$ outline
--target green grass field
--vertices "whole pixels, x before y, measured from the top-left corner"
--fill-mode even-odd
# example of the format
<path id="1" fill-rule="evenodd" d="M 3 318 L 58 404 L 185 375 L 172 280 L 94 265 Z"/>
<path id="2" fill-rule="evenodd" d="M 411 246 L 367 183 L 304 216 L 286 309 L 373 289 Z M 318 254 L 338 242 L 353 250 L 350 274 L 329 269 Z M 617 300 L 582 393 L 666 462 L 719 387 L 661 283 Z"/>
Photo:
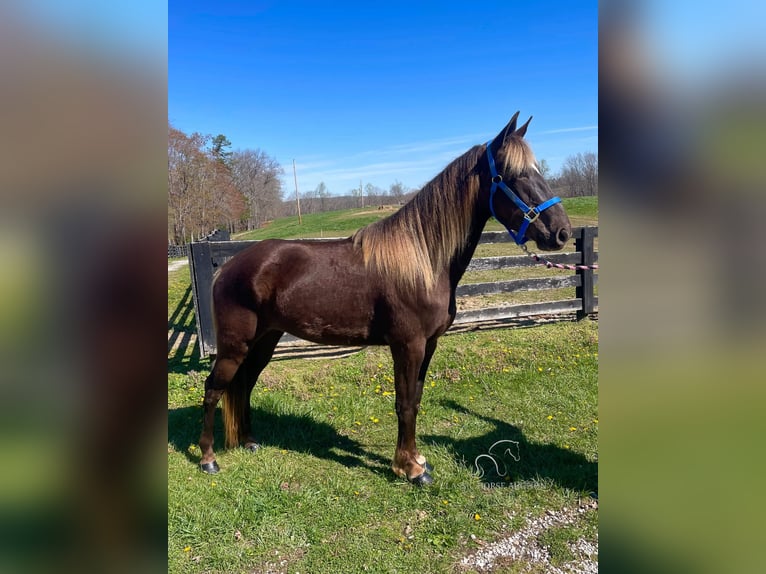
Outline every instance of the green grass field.
<path id="1" fill-rule="evenodd" d="M 304 215 L 300 225 L 297 216 L 280 218 L 257 230 L 236 235 L 233 239 L 240 240 L 250 240 L 276 238 L 346 237 L 361 227 L 385 217 L 396 211 L 397 207 L 385 206 L 381 208 L 360 208 Z M 598 197 L 563 198 L 562 202 L 574 226 L 596 225 L 598 218 Z M 503 230 L 503 226 L 491 219 L 486 226 L 487 230 Z"/>
<path id="2" fill-rule="evenodd" d="M 589 320 L 454 334 L 442 338 L 431 366 L 418 423 L 419 448 L 434 466 L 435 485 L 421 490 L 394 476 L 389 466 L 396 438 L 392 369 L 388 349 L 371 347 L 345 358 L 275 360 L 266 368 L 252 396 L 254 432 L 264 447 L 255 455 L 240 449 L 223 451 L 220 416 L 215 430 L 221 474 L 210 476 L 197 471 L 202 393 L 210 362 L 200 359 L 195 346 L 195 327 L 187 267 L 169 273 L 168 306 L 169 335 L 168 382 L 168 556 L 170 572 L 262 573 L 271 572 L 473 572 L 459 562 L 495 541 L 522 530 L 529 519 L 575 508 L 597 488 L 597 394 L 598 324 Z M 343 236 L 394 211 L 390 210 L 349 210 L 305 216 L 301 227 L 293 217 L 277 220 L 247 238 Z M 577 539 L 597 543 L 597 510 L 589 508 L 572 523 L 544 529 L 532 542 L 548 552 L 550 564 L 559 566 L 583 560 L 572 545 Z M 546 292 L 516 293 L 458 300 L 459 308 L 573 297 L 573 289 Z M 574 225 L 598 224 L 597 197 L 563 200 Z M 549 275 L 557 272 L 538 267 L 465 274 L 464 283 Z M 545 564 L 500 561 L 494 572 L 545 572 Z M 482 456 L 499 440 L 514 451 L 499 458 L 500 474 Z M 521 253 L 513 244 L 479 245 L 476 257 Z M 479 479 L 477 456 L 485 474 Z M 486 229 L 502 229 L 494 220 Z"/>
<path id="3" fill-rule="evenodd" d="M 296 216 L 285 217 L 276 220 L 257 230 L 236 235 L 233 239 L 242 240 L 250 240 L 276 238 L 346 237 L 361 227 L 394 213 L 399 208 L 391 206 L 386 206 L 380 209 L 376 208 L 359 208 L 303 215 L 301 224 Z"/>
<path id="4" fill-rule="evenodd" d="M 421 490 L 394 476 L 389 466 L 396 438 L 391 360 L 387 349 L 371 347 L 344 359 L 300 359 L 272 361 L 253 392 L 254 431 L 264 447 L 254 455 L 241 449 L 223 451 L 220 418 L 215 431 L 222 473 L 211 477 L 197 470 L 203 384 L 210 365 L 189 344 L 195 329 L 189 291 L 188 268 L 169 273 L 168 307 L 169 331 L 168 396 L 168 554 L 169 572 L 314 572 L 471 572 L 458 563 L 486 545 L 524 528 L 527 519 L 575 507 L 597 488 L 597 386 L 598 340 L 597 324 L 589 320 L 447 335 L 441 339 L 431 367 L 418 422 L 419 448 L 434 466 L 435 485 Z M 588 509 L 571 524 L 549 527 L 534 540 L 549 552 L 551 565 L 582 560 L 571 544 L 577 540 L 597 541 L 597 510 Z M 507 466 L 507 477 L 484 463 L 485 476 L 478 478 L 476 460 L 498 441 L 512 441 L 513 456 L 504 453 L 499 462 Z M 505 562 L 495 572 L 523 572 L 527 564 Z"/>

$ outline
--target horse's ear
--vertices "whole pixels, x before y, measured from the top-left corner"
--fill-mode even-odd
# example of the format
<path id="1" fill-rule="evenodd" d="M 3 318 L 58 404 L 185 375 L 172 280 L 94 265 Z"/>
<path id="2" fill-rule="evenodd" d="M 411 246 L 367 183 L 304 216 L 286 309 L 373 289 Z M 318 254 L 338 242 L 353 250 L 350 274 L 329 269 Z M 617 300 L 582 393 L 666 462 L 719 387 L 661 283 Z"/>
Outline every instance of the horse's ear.
<path id="1" fill-rule="evenodd" d="M 521 126 L 515 133 L 518 137 L 523 138 L 527 130 L 529 123 L 531 122 L 532 116 L 530 116 L 530 117 L 526 122 L 526 123 Z"/>
<path id="2" fill-rule="evenodd" d="M 491 146 L 493 154 L 495 154 L 502 148 L 507 137 L 515 132 L 517 120 L 520 112 L 518 110 L 512 117 L 509 122 L 493 140 Z"/>

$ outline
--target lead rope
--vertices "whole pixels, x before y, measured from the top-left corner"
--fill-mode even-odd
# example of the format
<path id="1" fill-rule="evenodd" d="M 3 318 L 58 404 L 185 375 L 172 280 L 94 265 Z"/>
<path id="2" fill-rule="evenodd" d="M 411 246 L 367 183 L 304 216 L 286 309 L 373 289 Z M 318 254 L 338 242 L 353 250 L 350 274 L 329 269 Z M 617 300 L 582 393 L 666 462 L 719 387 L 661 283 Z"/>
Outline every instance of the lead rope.
<path id="1" fill-rule="evenodd" d="M 539 264 L 544 265 L 548 268 L 553 268 L 565 270 L 598 270 L 599 268 L 598 264 L 588 265 L 568 265 L 555 263 L 541 257 L 534 252 L 530 252 L 525 244 L 519 244 L 519 247 L 529 256 Z"/>

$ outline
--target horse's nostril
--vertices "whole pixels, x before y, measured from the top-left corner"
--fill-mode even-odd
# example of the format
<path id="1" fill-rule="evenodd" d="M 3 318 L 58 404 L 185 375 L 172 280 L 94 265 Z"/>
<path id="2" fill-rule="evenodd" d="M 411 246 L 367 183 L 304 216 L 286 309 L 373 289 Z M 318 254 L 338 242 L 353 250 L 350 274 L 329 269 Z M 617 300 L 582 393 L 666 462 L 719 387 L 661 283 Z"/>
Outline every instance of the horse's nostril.
<path id="1" fill-rule="evenodd" d="M 569 228 L 565 227 L 560 229 L 557 233 L 557 240 L 559 244 L 563 246 L 570 238 L 570 232 Z"/>

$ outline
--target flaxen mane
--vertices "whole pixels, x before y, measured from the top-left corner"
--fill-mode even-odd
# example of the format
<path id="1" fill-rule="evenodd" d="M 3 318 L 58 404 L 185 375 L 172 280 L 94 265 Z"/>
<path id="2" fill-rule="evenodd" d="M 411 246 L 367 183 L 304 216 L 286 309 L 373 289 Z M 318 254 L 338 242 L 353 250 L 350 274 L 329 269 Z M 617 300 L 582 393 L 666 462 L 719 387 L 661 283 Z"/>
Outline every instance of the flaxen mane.
<path id="1" fill-rule="evenodd" d="M 480 159 L 486 147 L 481 145 L 474 147 L 451 163 L 397 212 L 386 218 L 362 228 L 353 235 L 354 246 L 362 251 L 366 268 L 375 270 L 405 290 L 414 290 L 422 285 L 429 292 L 436 281 L 435 273 L 462 251 L 468 237 L 479 187 Z M 508 138 L 496 159 L 504 174 L 519 174 L 528 169 L 536 169 L 534 154 L 522 138 Z"/>

